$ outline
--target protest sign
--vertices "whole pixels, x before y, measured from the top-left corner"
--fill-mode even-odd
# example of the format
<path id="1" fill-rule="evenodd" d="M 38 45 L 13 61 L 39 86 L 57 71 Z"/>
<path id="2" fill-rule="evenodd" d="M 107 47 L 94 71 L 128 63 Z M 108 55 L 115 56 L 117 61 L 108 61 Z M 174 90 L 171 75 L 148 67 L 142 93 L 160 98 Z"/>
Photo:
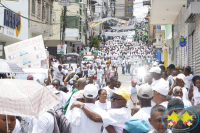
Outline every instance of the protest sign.
<path id="1" fill-rule="evenodd" d="M 42 35 L 22 41 L 9 45 L 4 47 L 6 58 L 8 60 L 16 63 L 21 67 L 25 67 L 32 64 L 36 63 L 42 60 L 47 59 L 47 58 L 43 41 Z"/>

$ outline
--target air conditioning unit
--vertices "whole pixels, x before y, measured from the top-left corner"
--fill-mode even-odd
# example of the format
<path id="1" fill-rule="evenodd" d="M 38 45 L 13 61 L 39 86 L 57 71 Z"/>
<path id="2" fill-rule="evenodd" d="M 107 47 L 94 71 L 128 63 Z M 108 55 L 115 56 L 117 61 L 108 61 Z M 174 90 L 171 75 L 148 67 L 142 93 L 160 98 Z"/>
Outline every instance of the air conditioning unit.
<path id="1" fill-rule="evenodd" d="M 149 0 L 143 0 L 143 6 L 147 5 L 151 5 L 151 1 Z"/>

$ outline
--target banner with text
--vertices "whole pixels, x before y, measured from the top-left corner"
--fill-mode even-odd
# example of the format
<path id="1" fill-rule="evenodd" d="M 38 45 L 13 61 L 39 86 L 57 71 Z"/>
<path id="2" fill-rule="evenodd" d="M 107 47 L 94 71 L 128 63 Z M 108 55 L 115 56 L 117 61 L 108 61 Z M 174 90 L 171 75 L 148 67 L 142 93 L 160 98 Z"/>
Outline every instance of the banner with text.
<path id="1" fill-rule="evenodd" d="M 42 60 L 47 59 L 42 35 L 22 41 L 9 45 L 4 47 L 6 58 L 8 60 L 17 63 L 20 67 L 24 67 L 31 64 L 36 63 Z"/>

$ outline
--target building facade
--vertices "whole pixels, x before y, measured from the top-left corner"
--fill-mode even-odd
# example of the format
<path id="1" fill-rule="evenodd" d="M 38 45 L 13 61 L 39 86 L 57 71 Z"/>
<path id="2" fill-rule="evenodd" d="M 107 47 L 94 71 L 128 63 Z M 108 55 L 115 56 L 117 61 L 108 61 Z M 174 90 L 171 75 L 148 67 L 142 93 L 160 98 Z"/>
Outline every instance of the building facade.
<path id="1" fill-rule="evenodd" d="M 1 1 L 0 16 L 0 58 L 4 58 L 5 56 L 4 50 L 4 46 L 6 46 L 17 42 L 23 40 L 28 39 L 28 0 L 19 0 L 18 2 L 12 1 Z M 21 8 L 22 7 L 24 8 Z"/>

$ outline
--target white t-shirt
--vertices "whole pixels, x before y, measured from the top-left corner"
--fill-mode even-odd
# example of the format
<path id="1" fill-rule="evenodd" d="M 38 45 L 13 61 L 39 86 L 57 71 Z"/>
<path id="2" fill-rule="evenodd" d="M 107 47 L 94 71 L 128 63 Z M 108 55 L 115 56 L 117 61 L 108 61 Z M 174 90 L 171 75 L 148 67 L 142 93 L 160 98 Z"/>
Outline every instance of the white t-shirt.
<path id="1" fill-rule="evenodd" d="M 97 79 L 101 79 L 103 74 L 104 74 L 104 72 L 101 68 L 100 71 L 98 68 L 97 71 Z"/>
<path id="2" fill-rule="evenodd" d="M 161 105 L 167 108 L 168 104 L 168 101 L 166 101 L 159 104 L 160 105 Z"/>
<path id="3" fill-rule="evenodd" d="M 54 127 L 54 119 L 53 115 L 49 114 L 51 113 L 45 112 L 46 113 L 42 114 L 37 121 L 37 123 L 33 125 L 33 129 L 32 133 L 53 133 Z"/>
<path id="4" fill-rule="evenodd" d="M 100 123 L 94 122 L 88 118 L 82 109 L 78 108 L 74 108 L 74 109 L 69 111 L 67 115 L 66 113 L 66 117 L 68 118 L 69 122 L 71 122 L 72 129 L 72 133 L 100 133 L 102 125 L 104 124 L 102 123 Z M 85 103 L 86 106 L 98 114 L 102 117 L 103 117 L 106 112 L 104 110 L 92 103 Z"/>
<path id="5" fill-rule="evenodd" d="M 192 85 L 192 80 L 193 76 L 191 73 L 190 75 L 185 77 L 185 88 L 191 89 L 190 88 L 191 83 Z"/>
<path id="6" fill-rule="evenodd" d="M 58 79 L 59 80 L 61 85 L 65 84 L 63 82 L 63 75 L 61 74 L 62 72 L 65 76 L 66 74 L 65 70 L 62 69 L 60 72 L 57 68 L 54 72 L 54 76 L 53 79 Z"/>
<path id="7" fill-rule="evenodd" d="M 134 101 L 135 101 L 139 100 L 137 98 L 137 91 L 139 86 L 137 85 L 134 87 L 130 86 L 128 90 L 129 94 L 130 94 Z"/>
<path id="8" fill-rule="evenodd" d="M 71 74 L 72 72 L 72 68 L 74 67 L 70 66 L 72 67 L 65 68 L 68 70 L 68 74 Z"/>
<path id="9" fill-rule="evenodd" d="M 193 91 L 194 105 L 197 106 L 195 105 L 200 105 L 200 91 L 199 93 L 198 89 L 197 89 L 193 90 Z"/>
<path id="10" fill-rule="evenodd" d="M 16 119 L 16 124 L 14 129 L 12 133 L 22 133 L 21 128 L 22 128 L 20 123 L 18 119 Z"/>
<path id="11" fill-rule="evenodd" d="M 188 92 L 186 88 L 184 86 L 182 89 L 183 96 L 182 99 L 184 99 L 188 100 Z"/>
<path id="12" fill-rule="evenodd" d="M 56 109 L 54 110 L 60 109 L 64 107 L 66 103 L 69 98 L 69 96 L 65 93 L 61 91 L 60 92 L 59 94 L 56 94 L 60 99 L 62 102 L 54 107 Z"/>
<path id="13" fill-rule="evenodd" d="M 110 110 L 111 108 L 111 102 L 110 101 L 106 101 L 106 103 L 101 103 L 99 100 L 95 102 L 95 105 L 101 108 L 106 111 Z"/>
<path id="14" fill-rule="evenodd" d="M 183 100 L 184 106 L 189 107 L 193 106 L 192 105 L 190 101 L 188 100 L 183 99 L 182 102 Z"/>
<path id="15" fill-rule="evenodd" d="M 102 89 L 105 89 L 107 92 L 107 97 L 106 101 L 111 101 L 111 97 L 113 93 L 112 94 L 112 89 L 109 88 L 109 86 L 107 86 Z M 114 87 L 113 91 L 116 91 L 118 89 Z"/>
<path id="16" fill-rule="evenodd" d="M 76 74 L 81 72 L 81 67 L 80 67 L 76 69 Z"/>
<path id="17" fill-rule="evenodd" d="M 123 129 L 116 126 L 124 126 L 125 122 L 129 120 L 131 117 L 131 115 L 128 109 L 124 107 L 123 108 L 117 109 L 113 109 L 109 110 L 106 114 L 102 116 L 103 124 L 103 125 L 105 128 L 104 128 L 103 133 L 109 133 L 106 131 L 105 127 L 106 129 L 107 126 L 112 125 L 114 128 L 116 132 L 117 133 L 122 133 Z"/>
<path id="18" fill-rule="evenodd" d="M 149 122 L 148 119 L 150 118 L 150 114 L 151 110 L 152 107 L 142 107 L 144 108 L 140 108 L 140 109 L 137 113 L 132 116 L 132 118 L 136 119 L 140 119 L 145 120 L 150 127 L 150 130 L 153 130 L 153 128 Z"/>
<path id="19" fill-rule="evenodd" d="M 88 71 L 88 76 L 91 75 L 95 75 L 96 71 L 93 69 L 91 70 L 90 68 Z"/>

